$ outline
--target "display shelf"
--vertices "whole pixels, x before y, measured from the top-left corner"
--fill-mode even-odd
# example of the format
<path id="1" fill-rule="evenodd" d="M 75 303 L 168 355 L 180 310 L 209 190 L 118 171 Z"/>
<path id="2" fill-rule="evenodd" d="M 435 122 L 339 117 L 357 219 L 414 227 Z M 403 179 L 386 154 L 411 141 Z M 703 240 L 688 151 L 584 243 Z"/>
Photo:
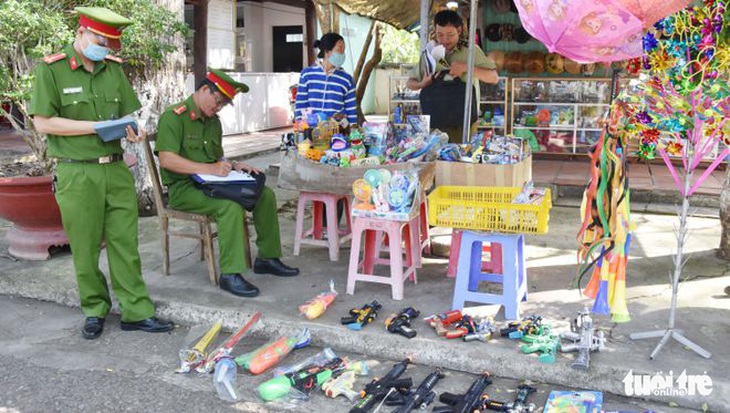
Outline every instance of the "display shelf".
<path id="1" fill-rule="evenodd" d="M 610 105 L 610 78 L 514 78 L 511 83 L 510 94 L 511 101 L 510 122 L 514 133 L 532 141 L 541 149 L 535 153 L 546 152 L 570 155 L 587 152 L 588 148 L 600 137 L 604 120 Z"/>
<path id="2" fill-rule="evenodd" d="M 413 91 L 407 88 L 406 84 L 409 78 L 409 75 L 391 75 L 389 78 L 389 91 L 388 118 L 394 112 L 396 107 L 401 106 L 403 109 L 406 115 L 416 115 L 421 114 L 419 96 L 419 91 Z"/>
<path id="3" fill-rule="evenodd" d="M 505 134 L 509 133 L 510 127 L 508 120 L 509 107 L 508 103 L 509 81 L 508 77 L 499 77 L 497 84 L 488 84 L 480 81 L 480 93 L 478 109 L 479 110 L 478 129 L 487 130 L 491 129 L 498 130 L 503 130 Z M 501 117 L 502 121 L 497 124 L 492 123 L 496 117 Z"/>

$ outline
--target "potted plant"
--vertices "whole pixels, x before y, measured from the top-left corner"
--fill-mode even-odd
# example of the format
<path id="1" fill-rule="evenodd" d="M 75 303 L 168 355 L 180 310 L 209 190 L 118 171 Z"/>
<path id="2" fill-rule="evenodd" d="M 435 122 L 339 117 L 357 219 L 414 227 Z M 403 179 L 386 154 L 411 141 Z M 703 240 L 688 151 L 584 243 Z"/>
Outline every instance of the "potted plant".
<path id="1" fill-rule="evenodd" d="M 145 97 L 141 98 L 146 116 L 160 112 L 165 106 L 174 102 L 182 92 L 179 81 L 161 82 L 157 79 L 149 83 L 150 78 L 155 77 L 166 62 L 167 55 L 179 49 L 187 29 L 182 20 L 182 4 L 178 10 L 172 11 L 146 0 L 88 0 L 82 1 L 60 0 L 40 0 L 36 1 L 6 0 L 0 3 L 0 57 L 0 104 L 0 117 L 5 117 L 31 150 L 32 156 L 17 160 L 12 170 L 16 176 L 0 176 L 0 218 L 14 223 L 7 235 L 10 255 L 25 259 L 46 259 L 50 257 L 48 250 L 51 246 L 69 244 L 62 227 L 60 212 L 52 192 L 52 180 L 53 160 L 48 158 L 46 151 L 46 137 L 35 129 L 28 111 L 29 100 L 33 84 L 33 69 L 42 57 L 58 51 L 74 40 L 77 17 L 71 12 L 75 6 L 95 5 L 119 10 L 137 23 L 128 29 L 124 36 L 125 47 L 119 56 L 127 60 L 132 82 L 138 90 L 151 83 L 157 88 L 179 89 L 176 94 L 168 91 L 143 90 Z M 10 111 L 8 104 L 16 111 Z M 172 76 L 182 77 L 181 73 Z"/>

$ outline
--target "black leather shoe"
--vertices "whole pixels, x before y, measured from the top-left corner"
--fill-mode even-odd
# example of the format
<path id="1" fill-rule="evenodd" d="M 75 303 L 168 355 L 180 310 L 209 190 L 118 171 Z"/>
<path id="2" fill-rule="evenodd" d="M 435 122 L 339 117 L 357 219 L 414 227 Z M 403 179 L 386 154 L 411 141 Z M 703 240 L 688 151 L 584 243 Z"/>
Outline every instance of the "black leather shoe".
<path id="1" fill-rule="evenodd" d="M 290 267 L 284 264 L 277 258 L 268 259 L 256 258 L 254 265 L 254 272 L 258 274 L 273 274 L 271 275 L 286 277 L 295 276 L 299 274 L 299 269 L 297 268 Z"/>
<path id="2" fill-rule="evenodd" d="M 104 318 L 94 317 L 87 317 L 85 321 L 84 325 L 81 331 L 83 338 L 88 339 L 96 339 L 102 334 L 105 320 Z"/>
<path id="3" fill-rule="evenodd" d="M 239 274 L 221 274 L 219 281 L 220 288 L 237 296 L 248 297 L 254 297 L 259 295 L 259 289 L 255 286 L 247 281 Z"/>
<path id="4" fill-rule="evenodd" d="M 168 332 L 174 329 L 174 325 L 171 321 L 160 320 L 155 317 L 150 317 L 150 318 L 136 322 L 121 322 L 121 329 L 125 331 L 131 331 L 138 330 L 146 332 L 156 333 L 161 332 Z"/>

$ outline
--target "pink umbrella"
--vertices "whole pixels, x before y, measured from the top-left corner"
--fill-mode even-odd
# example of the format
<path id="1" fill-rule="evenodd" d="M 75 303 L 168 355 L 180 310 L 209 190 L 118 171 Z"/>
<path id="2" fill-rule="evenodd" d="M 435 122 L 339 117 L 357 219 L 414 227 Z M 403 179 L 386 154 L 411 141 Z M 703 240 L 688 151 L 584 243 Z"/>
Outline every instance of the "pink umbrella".
<path id="1" fill-rule="evenodd" d="M 630 12 L 622 3 L 655 2 L 646 0 L 615 0 L 517 0 L 515 2 L 524 28 L 535 38 L 542 42 L 551 53 L 555 52 L 581 63 L 618 61 L 640 56 L 642 52 L 643 19 Z"/>
<path id="2" fill-rule="evenodd" d="M 627 10 L 642 20 L 644 27 L 648 28 L 661 19 L 687 7 L 691 2 L 691 0 L 617 0 L 617 2 L 624 6 Z"/>

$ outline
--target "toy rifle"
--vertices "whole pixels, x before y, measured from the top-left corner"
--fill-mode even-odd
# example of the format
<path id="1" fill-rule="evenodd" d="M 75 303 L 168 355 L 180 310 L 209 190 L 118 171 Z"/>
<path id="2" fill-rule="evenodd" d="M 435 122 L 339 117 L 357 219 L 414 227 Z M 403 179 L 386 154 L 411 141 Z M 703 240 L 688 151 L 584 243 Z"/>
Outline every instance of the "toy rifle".
<path id="1" fill-rule="evenodd" d="M 420 312 L 412 307 L 404 309 L 398 314 L 392 314 L 385 322 L 386 329 L 391 333 L 399 334 L 410 339 L 416 336 L 417 332 L 411 328 L 411 324 L 412 320 L 420 316 Z"/>
<path id="2" fill-rule="evenodd" d="M 259 374 L 276 364 L 294 349 L 298 349 L 307 346 L 311 341 L 311 335 L 309 329 L 306 328 L 301 331 L 299 335 L 290 337 L 285 336 L 272 343 L 264 345 L 254 351 L 235 358 L 235 363 L 248 370 L 253 374 Z"/>
<path id="3" fill-rule="evenodd" d="M 410 390 L 407 394 L 397 393 L 395 397 L 386 398 L 385 405 L 392 405 L 401 406 L 392 411 L 394 413 L 409 413 L 415 409 L 425 410 L 431 404 L 435 398 L 436 394 L 433 389 L 439 380 L 446 377 L 440 367 L 426 377 L 415 390 Z"/>
<path id="4" fill-rule="evenodd" d="M 365 326 L 375 320 L 378 312 L 383 306 L 375 300 L 368 304 L 365 305 L 359 309 L 352 309 L 349 316 L 341 318 L 341 323 L 350 329 L 359 331 Z"/>
<path id="5" fill-rule="evenodd" d="M 307 397 L 313 389 L 321 385 L 331 379 L 334 374 L 344 369 L 347 364 L 346 360 L 340 358 L 336 358 L 322 366 L 312 366 L 293 373 L 289 373 L 275 377 L 261 384 L 258 388 L 259 396 L 265 401 L 271 401 L 285 396 L 294 388 Z"/>
<path id="6" fill-rule="evenodd" d="M 534 411 L 535 407 L 534 403 L 528 403 L 527 401 L 530 394 L 534 393 L 536 389 L 528 385 L 522 385 L 518 386 L 518 391 L 513 402 L 504 403 L 486 399 L 486 402 L 479 411 L 489 410 L 513 413 L 530 413 Z"/>
<path id="7" fill-rule="evenodd" d="M 514 339 L 518 339 L 527 334 L 540 334 L 542 330 L 542 317 L 534 315 L 524 318 L 520 321 L 510 322 L 507 327 L 500 330 L 500 335 L 503 337 L 508 337 Z"/>
<path id="8" fill-rule="evenodd" d="M 561 352 L 567 352 L 578 351 L 579 353 L 577 357 L 572 364 L 573 368 L 581 370 L 588 370 L 590 362 L 590 352 L 595 351 L 602 351 L 605 347 L 605 337 L 603 331 L 594 332 L 593 320 L 590 316 L 590 311 L 586 308 L 584 311 L 579 313 L 578 317 L 572 320 L 571 325 L 571 332 L 566 332 L 560 333 L 560 337 L 565 339 L 572 340 L 574 344 L 561 344 L 560 347 Z"/>
<path id="9" fill-rule="evenodd" d="M 245 334 L 261 317 L 261 313 L 258 311 L 253 314 L 246 324 L 242 327 L 219 347 L 219 348 L 209 354 L 203 363 L 197 367 L 196 371 L 203 373 L 209 373 L 213 371 L 217 362 L 224 357 L 230 356 L 233 349 Z"/>
<path id="10" fill-rule="evenodd" d="M 360 394 L 361 399 L 350 411 L 350 413 L 366 413 L 379 401 L 383 399 L 390 393 L 393 388 L 400 392 L 405 392 L 413 385 L 412 378 L 398 379 L 406 370 L 407 366 L 411 360 L 407 358 L 398 363 L 383 377 L 379 379 L 375 379 L 370 382 Z"/>
<path id="11" fill-rule="evenodd" d="M 476 380 L 472 384 L 465 394 L 457 395 L 446 392 L 441 394 L 439 401 L 449 406 L 442 406 L 434 408 L 433 413 L 472 413 L 476 410 L 480 409 L 482 405 L 482 394 L 487 386 L 492 383 L 489 372 L 485 372 Z"/>
<path id="12" fill-rule="evenodd" d="M 212 341 L 213 341 L 220 331 L 222 323 L 218 321 L 208 330 L 192 348 L 188 349 L 183 349 L 179 351 L 180 367 L 175 371 L 178 373 L 186 373 L 192 371 L 206 361 L 206 355 L 205 351 Z"/>

